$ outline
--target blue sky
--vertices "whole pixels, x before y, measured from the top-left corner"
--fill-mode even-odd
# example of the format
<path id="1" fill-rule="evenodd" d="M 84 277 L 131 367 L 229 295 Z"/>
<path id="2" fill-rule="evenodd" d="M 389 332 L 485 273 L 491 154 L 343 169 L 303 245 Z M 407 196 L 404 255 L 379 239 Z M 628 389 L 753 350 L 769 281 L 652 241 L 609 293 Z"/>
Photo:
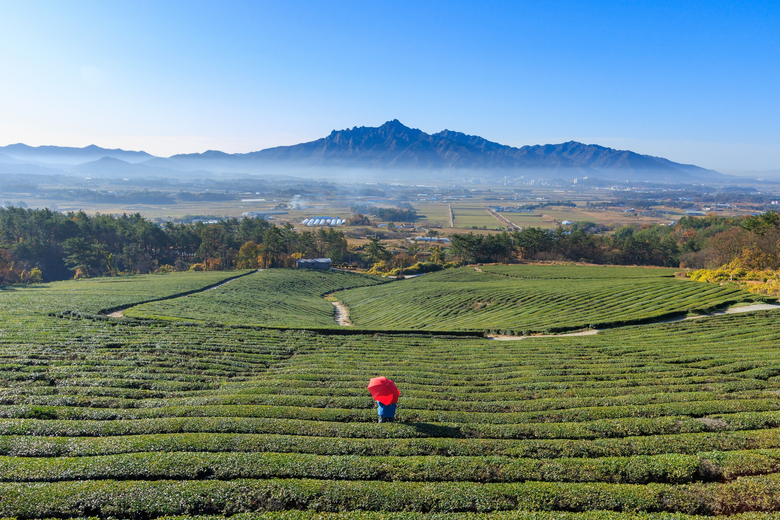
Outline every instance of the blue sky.
<path id="1" fill-rule="evenodd" d="M 628 149 L 729 172 L 744 170 L 780 170 L 780 2 L 643 2 L 239 2 L 17 2 L 0 0 L 0 144 L 16 143 L 119 147 L 162 155 L 218 149 L 229 152 L 244 152 L 320 138 L 336 128 L 375 126 L 394 118 L 425 131 L 458 130 L 514 146 L 574 140 Z"/>

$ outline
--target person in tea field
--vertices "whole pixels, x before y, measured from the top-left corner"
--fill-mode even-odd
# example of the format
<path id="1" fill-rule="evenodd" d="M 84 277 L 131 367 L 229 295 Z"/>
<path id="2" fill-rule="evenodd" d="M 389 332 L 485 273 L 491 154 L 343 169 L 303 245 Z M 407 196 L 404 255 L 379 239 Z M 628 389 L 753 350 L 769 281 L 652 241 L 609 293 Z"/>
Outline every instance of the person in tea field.
<path id="1" fill-rule="evenodd" d="M 378 423 L 380 424 L 384 422 L 395 422 L 395 417 L 397 401 L 387 405 L 384 404 L 377 400 L 378 418 Z"/>
<path id="2" fill-rule="evenodd" d="M 368 388 L 377 404 L 378 416 L 378 423 L 389 422 L 394 422 L 395 418 L 396 408 L 400 393 L 397 387 L 393 381 L 384 377 L 377 377 L 370 380 Z"/>

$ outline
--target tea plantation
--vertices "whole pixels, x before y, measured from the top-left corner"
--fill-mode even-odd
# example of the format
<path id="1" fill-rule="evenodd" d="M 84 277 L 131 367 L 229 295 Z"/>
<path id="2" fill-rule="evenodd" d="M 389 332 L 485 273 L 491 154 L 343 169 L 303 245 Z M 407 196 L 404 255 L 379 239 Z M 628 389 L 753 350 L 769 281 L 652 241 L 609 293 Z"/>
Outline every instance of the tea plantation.
<path id="1" fill-rule="evenodd" d="M 483 330 L 513 334 L 540 332 L 558 332 L 589 327 L 600 328 L 638 323 L 711 310 L 722 305 L 760 298 L 732 286 L 694 284 L 689 281 L 675 279 L 672 270 L 645 268 L 555 266 L 493 266 L 477 271 L 470 267 L 443 271 L 375 288 L 362 288 L 339 292 L 336 296 L 349 306 L 351 319 L 356 326 L 374 329 L 413 329 L 434 331 Z"/>
<path id="2" fill-rule="evenodd" d="M 145 278 L 136 278 L 136 290 L 121 295 L 101 280 L 89 281 L 90 289 L 69 299 L 68 284 L 80 290 L 88 283 L 64 281 L 60 286 L 4 291 L 0 319 L 0 518 L 185 518 L 397 520 L 416 518 L 451 520 L 662 520 L 725 517 L 751 520 L 777 518 L 780 511 L 780 328 L 776 311 L 612 328 L 594 336 L 527 339 L 507 342 L 442 335 L 350 332 L 293 330 L 295 323 L 324 324 L 329 304 L 321 294 L 352 286 L 374 284 L 338 294 L 375 291 L 396 299 L 395 286 L 425 292 L 424 278 L 388 283 L 347 273 L 267 271 L 240 278 L 218 289 L 142 305 L 126 312 L 137 317 L 110 318 L 97 311 L 187 292 L 165 275 L 140 293 Z M 650 302 L 636 316 L 744 299 L 742 292 L 672 279 L 662 276 L 612 278 L 574 272 L 547 281 L 548 294 L 564 286 L 574 291 L 580 280 L 602 297 L 613 283 L 648 283 L 644 295 Z M 497 273 L 456 270 L 431 278 L 433 286 L 462 279 L 460 292 L 523 289 L 515 280 L 542 285 L 543 277 L 496 267 Z M 376 374 L 392 378 L 401 390 L 396 424 L 376 424 L 376 408 L 365 386 Z M 577 297 L 550 308 L 559 318 L 534 317 L 541 324 L 591 312 Z M 652 283 L 667 290 L 668 305 L 648 292 Z M 274 319 L 292 330 L 268 329 Z M 371 319 L 366 308 L 355 315 Z"/>
<path id="3" fill-rule="evenodd" d="M 261 325 L 283 327 L 338 328 L 333 318 L 334 312 L 333 305 L 322 298 L 324 294 L 355 287 L 372 286 L 388 282 L 385 278 L 338 271 L 274 269 L 259 272 L 209 292 L 192 295 L 188 297 L 155 302 L 137 307 L 127 312 L 126 316 L 194 321 L 216 321 L 221 323 Z"/>
<path id="4" fill-rule="evenodd" d="M 249 274 L 254 271 L 244 270 L 228 272 L 224 271 L 137 275 L 76 280 L 18 287 L 8 287 L 0 288 L 0 311 L 4 315 L 13 314 L 25 316 L 31 313 L 73 311 L 97 314 L 103 312 L 107 312 L 144 302 L 185 295 L 203 290 Z"/>

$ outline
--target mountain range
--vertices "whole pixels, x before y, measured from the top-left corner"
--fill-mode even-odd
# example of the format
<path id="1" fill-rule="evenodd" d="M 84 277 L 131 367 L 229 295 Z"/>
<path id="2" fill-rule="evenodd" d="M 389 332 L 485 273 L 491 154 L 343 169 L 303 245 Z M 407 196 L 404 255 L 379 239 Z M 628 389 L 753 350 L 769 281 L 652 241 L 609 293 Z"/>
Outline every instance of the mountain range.
<path id="1" fill-rule="evenodd" d="M 32 147 L 21 144 L 0 147 L 0 172 L 35 173 L 28 168 L 36 167 L 50 172 L 57 169 L 72 174 L 111 177 L 180 175 L 184 172 L 198 172 L 202 174 L 246 173 L 251 174 L 283 173 L 287 170 L 326 177 L 350 170 L 372 170 L 374 177 L 386 175 L 388 171 L 426 173 L 441 176 L 465 174 L 482 177 L 527 176 L 545 178 L 568 178 L 591 174 L 598 177 L 663 182 L 693 182 L 725 180 L 727 176 L 692 165 L 681 164 L 662 158 L 572 141 L 566 143 L 513 147 L 489 141 L 481 137 L 448 130 L 432 134 L 408 127 L 393 119 L 378 127 L 356 127 L 331 132 L 327 137 L 296 145 L 275 147 L 245 154 L 230 154 L 218 151 L 175 155 L 167 158 L 155 157 L 145 152 L 105 149 L 93 145 L 83 148 L 73 148 L 50 146 Z"/>

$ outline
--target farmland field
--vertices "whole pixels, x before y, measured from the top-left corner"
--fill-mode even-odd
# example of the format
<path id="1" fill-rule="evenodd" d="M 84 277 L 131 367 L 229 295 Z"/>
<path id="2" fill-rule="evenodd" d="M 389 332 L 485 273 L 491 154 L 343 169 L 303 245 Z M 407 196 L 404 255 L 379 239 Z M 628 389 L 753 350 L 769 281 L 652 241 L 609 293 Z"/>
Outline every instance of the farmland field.
<path id="1" fill-rule="evenodd" d="M 415 208 L 423 215 L 420 219 L 420 222 L 424 224 L 436 224 L 448 227 L 449 225 L 449 207 L 447 203 L 437 202 L 426 202 L 415 204 Z"/>
<path id="2" fill-rule="evenodd" d="M 231 313 L 250 324 L 250 309 L 290 324 L 326 321 L 323 293 L 349 285 L 327 273 L 276 270 L 247 275 L 212 291 L 140 306 L 128 313 L 191 300 L 210 319 L 200 323 L 153 319 L 157 310 L 119 319 L 96 315 L 112 297 L 97 279 L 89 284 L 93 295 L 72 300 L 66 312 L 49 312 L 65 293 L 52 286 L 38 289 L 42 310 L 29 309 L 23 321 L 13 307 L 31 300 L 27 290 L 7 291 L 0 320 L 0 517 L 149 519 L 166 516 L 300 519 L 575 520 L 690 520 L 722 515 L 747 520 L 776 518 L 780 507 L 780 329 L 775 311 L 609 329 L 588 337 L 535 338 L 514 342 L 417 334 L 320 334 L 231 325 Z M 588 283 L 597 298 L 609 284 L 627 281 L 645 288 L 704 286 L 670 278 L 667 270 L 617 268 L 553 266 L 484 266 L 495 273 L 452 270 L 439 283 L 458 283 L 464 293 L 473 286 L 496 292 L 501 284 L 545 284 L 569 288 Z M 392 378 L 402 390 L 396 424 L 378 424 L 366 383 L 377 374 Z M 670 292 L 664 298 L 710 305 L 738 297 L 735 293 Z M 344 291 L 339 294 L 399 287 L 418 292 L 413 280 Z M 355 283 L 377 283 L 374 279 L 340 272 Z M 121 303 L 150 300 L 130 290 Z M 149 295 L 162 295 L 162 288 L 148 285 Z M 267 307 L 290 304 L 268 315 Z"/>
<path id="3" fill-rule="evenodd" d="M 724 304 L 750 300 L 750 294 L 735 288 L 709 285 L 702 288 L 682 280 L 673 279 L 673 270 L 616 267 L 541 266 L 485 267 L 480 272 L 468 267 L 434 273 L 380 287 L 354 289 L 337 293 L 337 297 L 349 306 L 351 319 L 358 326 L 372 329 L 469 330 L 489 330 L 515 334 L 545 331 L 552 332 L 590 327 L 599 328 L 667 317 L 683 313 L 705 311 Z"/>
<path id="4" fill-rule="evenodd" d="M 519 213 L 503 212 L 499 214 L 516 225 L 524 227 L 556 228 L 556 225 L 552 222 L 543 218 L 541 214 L 537 213 Z"/>
<path id="5" fill-rule="evenodd" d="M 490 229 L 498 229 L 506 226 L 488 213 L 486 204 L 480 203 L 453 203 L 452 207 L 455 218 L 455 227 L 462 228 L 480 227 L 485 226 Z"/>

